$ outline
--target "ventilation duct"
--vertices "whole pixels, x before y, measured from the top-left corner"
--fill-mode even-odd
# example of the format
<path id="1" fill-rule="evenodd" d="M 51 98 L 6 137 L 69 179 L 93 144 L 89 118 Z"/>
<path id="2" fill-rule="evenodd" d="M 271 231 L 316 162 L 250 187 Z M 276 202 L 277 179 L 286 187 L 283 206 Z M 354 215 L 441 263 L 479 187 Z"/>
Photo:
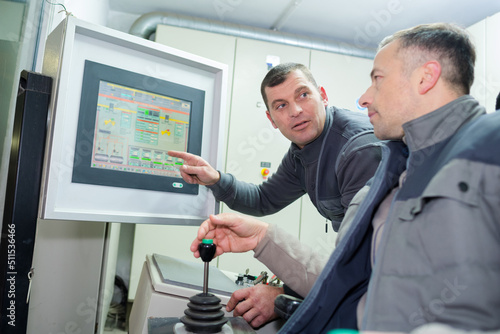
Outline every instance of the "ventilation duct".
<path id="1" fill-rule="evenodd" d="M 373 59 L 376 51 L 375 49 L 358 47 L 354 45 L 343 42 L 337 42 L 330 40 L 277 31 L 236 24 L 187 16 L 183 15 L 163 12 L 152 12 L 143 15 L 134 22 L 129 32 L 131 34 L 147 39 L 156 31 L 158 24 L 167 25 L 204 31 L 251 39 L 294 46 L 352 56 Z"/>

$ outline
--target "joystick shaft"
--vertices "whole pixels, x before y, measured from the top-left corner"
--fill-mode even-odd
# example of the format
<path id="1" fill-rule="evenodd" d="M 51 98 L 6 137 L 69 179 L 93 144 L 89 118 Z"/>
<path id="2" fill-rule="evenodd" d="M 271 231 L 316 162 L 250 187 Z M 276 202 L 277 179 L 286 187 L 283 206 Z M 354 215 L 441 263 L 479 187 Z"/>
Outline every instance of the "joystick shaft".
<path id="1" fill-rule="evenodd" d="M 203 239 L 201 243 L 198 246 L 198 251 L 199 249 L 200 256 L 204 263 L 204 269 L 203 292 L 204 294 L 208 294 L 208 287 L 209 267 L 209 263 L 213 258 L 215 254 L 216 250 L 216 245 L 214 244 L 212 239 Z"/>
<path id="2" fill-rule="evenodd" d="M 208 262 L 204 262 L 204 273 L 203 288 L 203 292 L 204 294 L 208 294 L 208 282 L 209 268 L 209 264 Z"/>

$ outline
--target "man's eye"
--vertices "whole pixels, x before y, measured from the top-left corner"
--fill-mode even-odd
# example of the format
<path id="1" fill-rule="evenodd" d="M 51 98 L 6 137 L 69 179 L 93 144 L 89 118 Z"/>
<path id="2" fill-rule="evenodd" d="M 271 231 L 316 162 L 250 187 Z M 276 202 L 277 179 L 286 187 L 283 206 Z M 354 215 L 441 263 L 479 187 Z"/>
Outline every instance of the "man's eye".
<path id="1" fill-rule="evenodd" d="M 283 109 L 284 108 L 286 104 L 282 103 L 284 104 L 280 104 L 276 106 L 276 109 Z"/>

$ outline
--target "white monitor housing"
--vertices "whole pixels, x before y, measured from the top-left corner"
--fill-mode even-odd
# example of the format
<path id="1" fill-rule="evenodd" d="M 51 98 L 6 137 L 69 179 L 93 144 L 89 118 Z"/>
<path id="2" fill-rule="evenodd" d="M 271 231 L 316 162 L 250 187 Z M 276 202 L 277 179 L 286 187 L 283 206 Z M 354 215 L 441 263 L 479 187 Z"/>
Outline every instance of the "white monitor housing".
<path id="1" fill-rule="evenodd" d="M 168 155 L 167 150 L 181 150 L 199 155 L 217 169 L 221 169 L 223 151 L 227 73 L 226 65 L 124 33 L 85 22 L 70 16 L 48 36 L 44 58 L 43 73 L 54 78 L 41 194 L 40 219 L 192 225 L 197 225 L 211 214 L 218 212 L 218 204 L 209 190 L 205 186 L 190 185 L 182 180 L 178 168 L 182 162 Z"/>

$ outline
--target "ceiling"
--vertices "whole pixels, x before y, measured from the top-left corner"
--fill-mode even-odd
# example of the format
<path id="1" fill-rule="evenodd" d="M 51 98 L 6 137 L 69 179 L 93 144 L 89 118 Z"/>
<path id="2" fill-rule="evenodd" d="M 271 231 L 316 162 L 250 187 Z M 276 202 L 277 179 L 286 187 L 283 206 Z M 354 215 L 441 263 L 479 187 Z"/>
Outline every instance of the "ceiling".
<path id="1" fill-rule="evenodd" d="M 180 0 L 110 0 L 110 10 L 134 14 L 142 14 L 159 11 L 267 29 L 272 29 L 280 31 L 352 44 L 365 48 L 375 48 L 384 37 L 396 31 L 422 23 L 441 22 L 452 22 L 467 27 L 500 11 L 500 0 L 354 0 L 348 1 L 326 0 Z"/>

